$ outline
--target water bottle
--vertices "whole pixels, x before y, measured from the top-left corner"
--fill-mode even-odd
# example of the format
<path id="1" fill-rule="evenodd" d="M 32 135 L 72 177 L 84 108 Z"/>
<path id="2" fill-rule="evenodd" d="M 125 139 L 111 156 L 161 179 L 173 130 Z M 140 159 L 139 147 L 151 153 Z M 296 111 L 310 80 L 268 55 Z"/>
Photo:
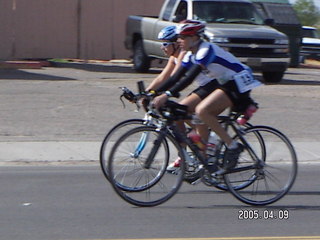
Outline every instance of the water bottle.
<path id="1" fill-rule="evenodd" d="M 238 117 L 237 122 L 238 124 L 243 125 L 247 123 L 247 122 L 257 110 L 258 109 L 256 105 L 251 104 L 246 110 L 243 114 Z"/>
<path id="2" fill-rule="evenodd" d="M 211 131 L 208 139 L 207 148 L 206 152 L 208 156 L 215 156 L 216 148 L 219 142 L 219 138 L 215 132 Z"/>
<path id="3" fill-rule="evenodd" d="M 201 136 L 194 131 L 192 131 L 192 132 L 188 134 L 188 137 L 192 140 L 194 144 L 198 146 L 200 150 L 204 150 L 206 147 L 206 146 L 203 142 Z"/>

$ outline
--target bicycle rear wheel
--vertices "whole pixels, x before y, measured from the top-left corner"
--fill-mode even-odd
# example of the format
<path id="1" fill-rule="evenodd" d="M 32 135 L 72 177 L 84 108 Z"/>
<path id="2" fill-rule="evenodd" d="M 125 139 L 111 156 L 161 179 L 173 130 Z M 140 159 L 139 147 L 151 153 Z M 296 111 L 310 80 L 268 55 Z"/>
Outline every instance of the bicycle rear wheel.
<path id="1" fill-rule="evenodd" d="M 129 119 L 119 123 L 116 125 L 108 132 L 103 141 L 100 148 L 100 166 L 103 173 L 107 180 L 109 180 L 107 167 L 108 169 L 108 160 L 110 153 L 112 147 L 116 140 L 126 132 L 131 129 L 141 126 L 145 123 L 145 120 L 141 119 Z"/>
<path id="2" fill-rule="evenodd" d="M 294 148 L 286 136 L 279 131 L 273 128 L 265 126 L 255 126 L 244 130 L 243 138 L 246 140 L 243 143 L 245 147 L 239 158 L 237 166 L 228 173 L 224 175 L 224 179 L 231 193 L 239 200 L 247 204 L 254 205 L 265 205 L 273 203 L 277 201 L 286 195 L 294 183 L 297 173 L 297 158 Z M 261 146 L 258 141 L 257 134 L 262 137 L 265 149 L 265 154 L 261 156 L 259 151 L 261 151 Z M 246 188 L 238 188 L 241 183 L 246 184 Z M 241 142 L 241 136 L 239 140 Z"/>
<path id="3" fill-rule="evenodd" d="M 108 163 L 108 173 L 109 179 L 114 189 L 119 196 L 129 203 L 138 206 L 147 207 L 159 205 L 170 199 L 180 188 L 183 178 L 185 166 L 184 157 L 179 143 L 169 134 L 158 130 L 154 127 L 143 126 L 133 129 L 124 134 L 114 145 L 111 151 Z M 180 166 L 180 170 L 173 173 L 167 171 L 168 164 L 174 162 L 179 155 L 181 157 Z M 145 166 L 146 161 L 153 151 L 151 159 L 150 166 Z"/>

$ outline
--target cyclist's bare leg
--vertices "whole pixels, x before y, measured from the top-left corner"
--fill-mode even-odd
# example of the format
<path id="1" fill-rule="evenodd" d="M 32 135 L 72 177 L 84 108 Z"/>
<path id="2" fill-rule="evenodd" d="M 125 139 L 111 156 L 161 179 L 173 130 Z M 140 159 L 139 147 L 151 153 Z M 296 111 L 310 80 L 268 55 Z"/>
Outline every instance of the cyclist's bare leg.
<path id="1" fill-rule="evenodd" d="M 188 110 L 190 113 L 194 113 L 196 105 L 200 103 L 202 99 L 197 95 L 193 93 L 192 93 L 181 101 L 178 103 L 180 104 L 188 106 Z M 186 130 L 185 121 L 177 121 L 176 124 L 178 128 L 182 133 L 186 133 Z M 171 163 L 167 169 L 167 170 L 171 171 L 177 168 L 178 163 L 180 159 L 179 157 L 174 163 Z M 187 124 L 193 128 L 194 128 L 193 124 L 192 123 L 188 121 Z M 185 143 L 181 143 L 181 147 L 185 148 L 186 146 L 186 144 Z"/>
<path id="2" fill-rule="evenodd" d="M 223 128 L 218 121 L 217 116 L 223 112 L 226 109 L 233 106 L 232 102 L 231 101 L 224 91 L 220 89 L 217 89 L 197 105 L 196 110 L 195 108 L 196 113 L 202 121 L 208 125 L 227 145 L 231 144 L 233 140 L 232 139 Z"/>
<path id="3" fill-rule="evenodd" d="M 181 101 L 178 103 L 180 104 L 188 106 L 188 110 L 191 114 L 192 113 L 195 111 L 195 107 L 200 103 L 202 99 L 197 95 L 193 93 L 192 93 Z M 185 126 L 185 122 L 183 121 L 179 121 L 178 120 L 177 125 L 182 132 L 184 132 L 186 131 Z"/>
<path id="4" fill-rule="evenodd" d="M 209 130 L 208 125 L 207 126 L 204 122 L 203 124 L 199 124 L 195 125 L 193 129 L 195 129 L 197 133 L 198 134 L 199 134 L 204 142 L 205 143 L 209 142 L 208 141 L 209 134 Z"/>
<path id="5" fill-rule="evenodd" d="M 203 100 L 197 95 L 198 94 L 193 93 L 191 94 L 180 102 L 178 103 L 185 105 L 187 105 L 190 113 L 194 113 L 197 105 Z M 208 128 L 206 124 L 201 124 L 199 125 L 193 126 L 191 127 L 195 128 L 198 133 L 206 143 L 208 139 Z M 185 131 L 185 126 L 183 121 L 180 121 L 178 126 L 179 128 L 180 129 Z M 190 123 L 189 125 L 191 126 Z"/>

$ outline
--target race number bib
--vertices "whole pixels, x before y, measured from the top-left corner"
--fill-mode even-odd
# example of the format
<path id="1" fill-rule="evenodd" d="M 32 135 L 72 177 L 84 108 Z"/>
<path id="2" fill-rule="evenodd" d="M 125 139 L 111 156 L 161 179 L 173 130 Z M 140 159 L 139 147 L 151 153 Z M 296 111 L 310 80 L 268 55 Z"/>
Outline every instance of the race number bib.
<path id="1" fill-rule="evenodd" d="M 237 85 L 238 89 L 240 93 L 243 93 L 259 86 L 263 84 L 262 83 L 254 78 L 252 74 L 246 70 L 244 70 L 234 75 L 234 79 Z"/>

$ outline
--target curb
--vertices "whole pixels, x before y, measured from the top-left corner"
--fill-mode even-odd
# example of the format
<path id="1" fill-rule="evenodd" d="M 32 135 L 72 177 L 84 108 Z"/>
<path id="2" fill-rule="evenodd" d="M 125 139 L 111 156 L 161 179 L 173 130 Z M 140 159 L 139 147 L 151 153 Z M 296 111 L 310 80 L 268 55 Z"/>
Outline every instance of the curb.
<path id="1" fill-rule="evenodd" d="M 43 67 L 47 67 L 51 66 L 50 62 L 48 61 L 32 61 L 24 60 L 20 60 L 18 61 L 0 61 L 0 69 L 40 69 Z"/>
<path id="2" fill-rule="evenodd" d="M 64 162 L 68 162 L 95 161 L 99 160 L 99 154 L 101 142 L 85 142 L 87 141 L 79 142 L 64 142 L 60 141 L 44 142 L 40 141 L 38 142 L 0 142 L 0 162 L 57 162 L 55 161 Z"/>
<path id="3" fill-rule="evenodd" d="M 98 163 L 101 144 L 101 141 L 84 141 L 80 142 L 66 141 L 39 141 L 37 142 L 0 142 L 0 165 L 7 164 L 18 163 L 22 164 L 29 163 L 52 163 L 59 162 L 60 164 L 65 163 Z M 320 142 L 294 141 L 293 144 L 296 151 L 299 163 L 320 163 L 320 153 L 319 146 Z"/>

